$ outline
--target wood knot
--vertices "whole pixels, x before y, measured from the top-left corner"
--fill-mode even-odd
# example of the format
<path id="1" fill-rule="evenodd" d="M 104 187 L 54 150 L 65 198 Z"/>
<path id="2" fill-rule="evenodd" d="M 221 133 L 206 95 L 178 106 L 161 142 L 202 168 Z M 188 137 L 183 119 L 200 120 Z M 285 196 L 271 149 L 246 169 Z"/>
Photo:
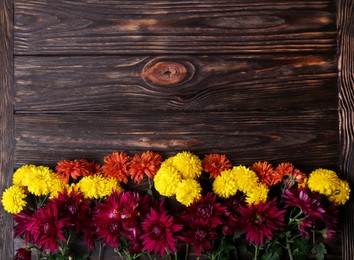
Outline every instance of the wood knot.
<path id="1" fill-rule="evenodd" d="M 142 75 L 146 83 L 150 85 L 157 86 L 170 86 L 182 84 L 191 79 L 194 74 L 194 67 L 190 62 L 184 61 L 179 62 L 175 61 L 167 60 L 163 58 L 158 58 L 153 60 L 146 64 L 143 70 Z"/>

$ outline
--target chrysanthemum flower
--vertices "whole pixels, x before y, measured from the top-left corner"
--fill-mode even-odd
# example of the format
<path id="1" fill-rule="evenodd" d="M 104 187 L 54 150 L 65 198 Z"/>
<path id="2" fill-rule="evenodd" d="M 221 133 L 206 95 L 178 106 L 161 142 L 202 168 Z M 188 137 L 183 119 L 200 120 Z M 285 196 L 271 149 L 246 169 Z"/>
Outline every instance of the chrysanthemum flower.
<path id="1" fill-rule="evenodd" d="M 144 248 L 142 249 L 151 253 L 152 252 L 155 254 L 159 253 L 163 258 L 166 252 L 170 253 L 174 253 L 177 249 L 177 238 L 176 233 L 182 229 L 182 225 L 175 223 L 172 216 L 168 215 L 167 211 L 162 211 L 158 212 L 153 209 L 151 209 L 149 214 L 146 215 L 146 217 L 142 223 L 143 234 L 141 237 L 143 241 Z"/>
<path id="2" fill-rule="evenodd" d="M 200 176 L 202 172 L 202 162 L 199 158 L 199 157 L 194 154 L 190 152 L 180 152 L 173 157 L 173 166 L 179 171 L 182 176 L 183 179 L 194 179 Z"/>
<path id="3" fill-rule="evenodd" d="M 276 232 L 284 229 L 284 215 L 287 210 L 279 210 L 276 205 L 276 200 L 274 200 L 265 203 L 261 202 L 257 204 L 252 204 L 242 210 L 242 216 L 240 219 L 240 226 L 242 230 L 246 233 L 246 238 L 250 244 L 254 244 L 258 246 L 263 244 L 265 237 L 271 240 Z"/>
<path id="4" fill-rule="evenodd" d="M 349 198 L 350 192 L 351 191 L 348 182 L 343 180 L 339 180 L 334 192 L 328 197 L 330 201 L 332 201 L 337 205 L 344 205 Z"/>
<path id="5" fill-rule="evenodd" d="M 256 173 L 262 183 L 266 184 L 269 187 L 273 185 L 274 183 L 279 182 L 278 176 L 274 174 L 273 166 L 269 163 L 265 161 L 263 162 L 262 162 L 258 161 L 260 162 L 255 162 L 251 167 L 250 169 Z"/>
<path id="6" fill-rule="evenodd" d="M 14 228 L 14 237 L 20 237 L 24 235 L 26 240 L 26 244 L 30 243 L 29 242 L 29 241 L 33 241 L 32 230 L 34 225 L 35 227 L 36 223 L 36 222 L 33 216 L 34 212 L 33 212 L 26 209 L 15 215 L 14 216 L 14 220 L 16 224 Z"/>
<path id="7" fill-rule="evenodd" d="M 73 180 L 77 180 L 79 177 L 88 176 L 94 174 L 98 172 L 100 168 L 100 165 L 94 161 L 90 162 L 84 159 L 77 159 L 73 161 L 65 160 L 63 160 L 58 162 L 56 168 L 57 175 L 68 183 L 69 183 L 70 176 Z"/>
<path id="8" fill-rule="evenodd" d="M 213 189 L 214 193 L 220 197 L 225 198 L 227 198 L 231 196 L 236 194 L 238 187 L 234 172 L 231 170 L 224 170 L 220 175 L 216 177 L 213 183 Z"/>
<path id="9" fill-rule="evenodd" d="M 32 169 L 30 175 L 26 176 L 29 180 L 25 181 L 28 183 L 25 183 L 27 187 L 29 192 L 37 196 L 47 195 L 50 194 L 53 179 L 55 179 L 55 175 L 53 171 L 48 168 L 50 167 L 40 166 L 36 166 L 36 167 Z"/>
<path id="10" fill-rule="evenodd" d="M 104 176 L 109 177 L 114 177 L 118 178 L 120 182 L 122 182 L 127 183 L 128 181 L 129 171 L 131 158 L 127 153 L 123 152 L 113 152 L 113 153 L 109 155 L 104 157 L 104 165 L 102 166 L 102 170 L 104 174 Z"/>
<path id="11" fill-rule="evenodd" d="M 231 169 L 232 165 L 230 160 L 225 156 L 227 155 L 215 154 L 208 154 L 210 155 L 205 155 L 205 156 L 202 162 L 203 171 L 206 172 L 210 173 L 210 178 L 214 179 L 221 174 L 222 171 L 226 170 Z"/>
<path id="12" fill-rule="evenodd" d="M 304 188 L 300 187 L 298 188 L 289 190 L 289 189 L 285 190 L 284 194 L 282 195 L 284 199 L 285 205 L 285 207 L 299 207 L 301 210 L 303 214 L 308 215 L 315 217 L 322 218 L 322 215 L 325 211 L 321 202 L 321 198 L 319 194 L 314 192 L 311 192 Z"/>
<path id="13" fill-rule="evenodd" d="M 217 239 L 219 235 L 218 234 L 215 229 L 211 228 L 209 225 L 205 225 L 205 223 L 200 223 L 202 222 L 195 220 L 197 221 L 191 221 L 187 223 L 186 224 L 187 228 L 187 232 L 183 232 L 182 235 L 181 240 L 184 242 L 188 244 L 192 244 L 195 251 L 198 257 L 200 256 L 203 251 L 207 251 L 213 248 L 213 241 Z"/>
<path id="14" fill-rule="evenodd" d="M 307 216 L 303 218 L 302 218 L 300 222 L 298 223 L 298 227 L 300 231 L 301 235 L 305 237 L 305 236 L 310 237 L 312 235 L 311 232 L 312 231 L 314 227 L 313 227 L 315 222 L 316 222 L 314 217 L 312 216 Z"/>
<path id="15" fill-rule="evenodd" d="M 31 250 L 28 248 L 20 248 L 18 249 L 17 249 L 14 259 L 15 260 L 31 260 Z"/>
<path id="16" fill-rule="evenodd" d="M 131 161 L 131 166 L 129 172 L 131 177 L 136 183 L 140 183 L 144 176 L 145 173 L 149 178 L 153 179 L 157 172 L 160 166 L 162 161 L 162 157 L 160 154 L 150 151 L 146 151 L 145 153 L 139 154 L 135 154 Z"/>
<path id="17" fill-rule="evenodd" d="M 5 210 L 10 213 L 15 214 L 21 212 L 26 205 L 27 203 L 25 199 L 27 196 L 23 188 L 16 185 L 13 185 L 6 189 L 3 194 L 2 199 L 1 201 L 3 205 Z"/>
<path id="18" fill-rule="evenodd" d="M 190 206 L 193 202 L 198 201 L 201 197 L 202 188 L 200 184 L 197 180 L 191 179 L 185 179 L 187 180 L 183 180 L 177 185 L 176 192 L 176 200 L 182 204 L 186 206 Z"/>
<path id="19" fill-rule="evenodd" d="M 235 178 L 239 190 L 245 193 L 250 192 L 255 188 L 256 188 L 259 182 L 259 179 L 256 173 L 248 168 L 244 166 L 240 165 L 240 166 L 234 167 L 233 166 L 232 171 L 235 176 Z"/>
<path id="20" fill-rule="evenodd" d="M 33 217 L 35 220 L 31 232 L 33 237 L 34 243 L 45 250 L 49 250 L 54 253 L 58 248 L 58 239 L 65 242 L 67 241 L 63 234 L 65 229 L 72 226 L 72 224 L 68 218 L 59 218 L 59 213 L 57 208 L 54 203 L 47 203 L 44 207 L 40 208 L 34 213 Z"/>
<path id="21" fill-rule="evenodd" d="M 269 188 L 264 184 L 262 183 L 258 183 L 250 192 L 249 190 L 246 194 L 246 202 L 249 204 L 257 204 L 260 202 L 261 202 L 265 203 L 268 197 Z"/>
<path id="22" fill-rule="evenodd" d="M 57 196 L 59 192 L 63 192 L 65 189 L 69 189 L 69 186 L 67 182 L 63 179 L 56 176 L 52 178 L 50 189 L 50 199 L 57 197 Z"/>
<path id="23" fill-rule="evenodd" d="M 223 202 L 226 207 L 225 211 L 223 212 L 223 216 L 225 220 L 224 226 L 226 226 L 225 231 L 223 228 L 223 233 L 226 235 L 230 235 L 234 233 L 234 231 L 240 231 L 239 228 L 239 219 L 241 216 L 243 207 L 247 207 L 247 205 L 245 201 L 245 198 L 242 192 L 237 192 L 236 195 L 232 196 L 228 198 Z M 227 232 L 226 234 L 224 233 Z"/>
<path id="24" fill-rule="evenodd" d="M 119 191 L 121 190 L 119 184 L 116 179 L 117 178 L 108 178 L 103 176 L 99 174 L 94 174 L 96 175 L 92 175 L 84 177 L 78 182 L 76 186 L 77 186 L 78 190 L 83 193 L 85 198 L 94 199 L 102 198 L 106 196 L 111 194 L 112 190 L 112 188 L 116 189 Z"/>
<path id="25" fill-rule="evenodd" d="M 83 199 L 83 193 L 77 193 L 73 188 L 70 192 L 65 189 L 61 192 L 59 192 L 57 197 L 52 200 L 52 203 L 54 203 L 58 209 L 59 214 L 60 218 L 69 218 L 69 220 L 75 227 L 78 233 L 83 225 L 83 224 L 88 222 L 87 218 L 89 215 L 90 208 L 87 200 Z"/>
<path id="26" fill-rule="evenodd" d="M 216 202 L 216 197 L 213 193 L 209 192 L 198 201 L 193 203 L 190 207 L 186 208 L 186 213 L 181 217 L 186 221 L 197 220 L 208 225 L 212 228 L 214 228 L 219 225 L 223 224 L 222 217 L 227 206 L 224 206 L 220 203 Z"/>
<path id="27" fill-rule="evenodd" d="M 24 165 L 18 169 L 17 169 L 13 175 L 13 184 L 19 186 L 27 186 L 29 181 L 30 181 L 30 176 L 32 171 L 36 171 L 36 168 L 37 166 L 30 164 L 28 165 Z"/>
<path id="28" fill-rule="evenodd" d="M 332 203 L 327 207 L 326 206 L 325 211 L 323 214 L 323 220 L 325 227 L 325 232 L 322 232 L 324 238 L 330 238 L 328 239 L 335 237 L 337 232 L 338 216 L 338 210 L 337 206 L 333 203 Z"/>
<path id="29" fill-rule="evenodd" d="M 180 174 L 176 168 L 175 167 L 166 165 L 167 166 L 161 166 L 157 173 L 154 177 L 154 186 L 157 191 L 163 196 L 174 196 L 176 193 L 176 189 L 179 183 L 181 182 L 182 178 Z"/>
<path id="30" fill-rule="evenodd" d="M 308 181 L 308 186 L 312 191 L 316 191 L 320 193 L 325 195 L 330 196 L 334 193 L 339 184 L 340 180 L 335 172 L 330 170 L 320 168 L 310 173 Z"/>
<path id="31" fill-rule="evenodd" d="M 130 235 L 132 229 L 136 223 L 136 219 L 140 213 L 137 211 L 140 200 L 139 194 L 131 192 L 126 192 L 119 194 L 114 190 L 111 195 L 106 198 L 103 202 L 96 204 L 94 216 L 95 224 L 97 227 L 97 232 L 98 238 L 102 238 L 106 244 L 108 244 L 114 248 L 118 248 L 120 244 L 120 237 L 122 234 L 126 235 L 126 234 Z"/>

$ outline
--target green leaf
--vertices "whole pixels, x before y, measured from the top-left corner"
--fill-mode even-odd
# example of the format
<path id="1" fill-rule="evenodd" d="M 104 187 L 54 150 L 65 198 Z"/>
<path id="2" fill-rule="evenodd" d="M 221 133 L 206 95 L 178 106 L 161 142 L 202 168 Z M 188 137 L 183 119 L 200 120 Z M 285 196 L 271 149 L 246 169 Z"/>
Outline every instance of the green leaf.
<path id="1" fill-rule="evenodd" d="M 325 254 L 327 254 L 327 251 L 324 244 L 322 243 L 317 243 L 319 244 L 315 244 L 313 249 L 310 251 L 314 254 L 315 254 L 317 260 L 324 260 Z"/>

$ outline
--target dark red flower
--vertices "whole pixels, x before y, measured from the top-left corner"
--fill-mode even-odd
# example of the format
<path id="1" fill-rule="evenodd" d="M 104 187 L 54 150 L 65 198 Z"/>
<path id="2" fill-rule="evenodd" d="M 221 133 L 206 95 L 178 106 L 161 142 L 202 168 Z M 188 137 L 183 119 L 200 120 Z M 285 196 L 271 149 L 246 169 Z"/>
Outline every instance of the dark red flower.
<path id="1" fill-rule="evenodd" d="M 247 207 L 247 203 L 245 201 L 245 197 L 243 193 L 241 192 L 237 192 L 236 195 L 232 196 L 225 200 L 224 204 L 226 207 L 226 209 L 223 214 L 224 219 L 224 224 L 223 233 L 226 235 L 231 235 L 230 230 L 232 230 L 232 233 L 236 231 L 239 231 L 239 217 L 240 219 L 242 212 L 243 207 Z"/>
<path id="2" fill-rule="evenodd" d="M 97 233 L 98 237 L 104 239 L 104 242 L 117 249 L 120 243 L 119 239 L 122 234 L 130 240 L 136 239 L 139 233 L 139 229 L 138 225 L 140 213 L 138 210 L 139 203 L 141 199 L 138 193 L 134 192 L 124 192 L 120 195 L 114 190 L 111 195 L 107 197 L 105 201 L 97 204 L 95 208 L 94 219 L 97 226 Z"/>
<path id="3" fill-rule="evenodd" d="M 34 212 L 28 210 L 24 210 L 19 213 L 15 215 L 14 216 L 14 220 L 16 224 L 15 228 L 14 229 L 14 237 L 25 235 L 26 243 L 27 244 L 29 243 L 28 242 L 33 240 L 32 231 L 32 230 L 36 224 L 36 220 L 33 216 Z"/>
<path id="4" fill-rule="evenodd" d="M 154 177 L 160 166 L 162 161 L 162 157 L 160 154 L 150 151 L 146 151 L 145 153 L 139 154 L 135 154 L 131 161 L 130 168 L 129 172 L 131 177 L 136 183 L 140 183 L 143 178 L 145 173 L 151 179 Z"/>
<path id="5" fill-rule="evenodd" d="M 109 155 L 104 157 L 104 165 L 102 166 L 102 170 L 104 174 L 104 176 L 109 177 L 116 177 L 121 182 L 127 183 L 128 181 L 129 171 L 131 158 L 127 153 L 123 152 L 113 152 L 113 153 Z"/>
<path id="6" fill-rule="evenodd" d="M 199 256 L 200 256 L 202 251 L 207 251 L 213 248 L 213 241 L 217 239 L 219 235 L 216 231 L 216 229 L 197 221 L 192 221 L 194 222 L 185 223 L 187 228 L 187 231 L 182 233 L 182 236 L 179 238 L 184 242 L 189 244 L 193 244 L 193 247 L 198 257 Z"/>
<path id="7" fill-rule="evenodd" d="M 303 214 L 320 218 L 324 218 L 323 217 L 322 215 L 325 211 L 321 202 L 321 198 L 319 194 L 314 192 L 311 192 L 307 189 L 301 187 L 293 189 L 289 190 L 289 189 L 285 190 L 284 194 L 282 195 L 284 199 L 285 207 L 299 207 L 301 210 Z"/>
<path id="8" fill-rule="evenodd" d="M 31 260 L 31 250 L 27 248 L 21 248 L 19 249 L 18 249 L 15 255 L 14 260 Z"/>
<path id="9" fill-rule="evenodd" d="M 73 161 L 63 160 L 58 162 L 56 168 L 57 175 L 61 178 L 66 180 L 67 184 L 69 181 L 70 177 L 75 180 L 76 180 L 80 177 L 84 176 L 88 176 L 95 173 L 99 171 L 100 167 L 99 163 L 95 162 L 94 161 L 90 162 L 84 159 L 78 159 Z"/>
<path id="10" fill-rule="evenodd" d="M 301 222 L 299 222 L 298 227 L 300 231 L 303 236 L 308 236 L 309 238 L 312 234 L 311 233 L 312 228 L 313 230 L 313 226 L 315 219 L 313 217 L 309 216 L 302 218 Z"/>
<path id="11" fill-rule="evenodd" d="M 278 231 L 283 230 L 284 226 L 284 215 L 287 210 L 279 210 L 276 205 L 276 199 L 265 203 L 261 202 L 255 205 L 253 204 L 249 206 L 242 209 L 242 216 L 239 221 L 241 230 L 246 233 L 246 238 L 250 244 L 254 243 L 257 247 L 258 246 L 264 243 L 264 238 L 272 239 L 273 235 Z"/>
<path id="12" fill-rule="evenodd" d="M 208 154 L 210 155 L 205 155 L 205 156 L 202 162 L 203 171 L 209 173 L 210 173 L 210 178 L 216 178 L 222 171 L 230 169 L 232 166 L 231 161 L 225 156 L 227 155 L 215 154 Z"/>
<path id="13" fill-rule="evenodd" d="M 337 205 L 336 207 L 334 203 L 331 203 L 327 208 L 326 206 L 325 211 L 322 216 L 323 216 L 324 226 L 325 224 L 325 232 L 324 234 L 325 238 L 332 238 L 336 236 L 338 220 L 338 210 Z"/>
<path id="14" fill-rule="evenodd" d="M 88 201 L 83 198 L 83 194 L 75 192 L 73 187 L 69 195 L 65 188 L 63 192 L 59 192 L 57 197 L 52 200 L 58 209 L 60 218 L 69 218 L 71 223 L 74 225 L 78 233 L 82 229 L 82 225 L 88 222 L 87 217 L 88 219 L 90 209 Z"/>
<path id="15" fill-rule="evenodd" d="M 67 241 L 63 234 L 65 229 L 71 227 L 72 225 L 69 218 L 59 218 L 58 209 L 54 203 L 49 202 L 43 207 L 38 209 L 33 215 L 35 223 L 31 227 L 31 231 L 33 238 L 34 243 L 39 246 L 44 248 L 44 250 L 48 249 L 52 252 L 58 249 L 58 240 Z"/>
<path id="16" fill-rule="evenodd" d="M 219 225 L 223 224 L 222 217 L 227 207 L 221 205 L 221 203 L 216 203 L 216 195 L 210 192 L 203 196 L 198 202 L 194 202 L 191 206 L 186 208 L 186 211 L 182 218 L 185 221 L 197 221 L 204 224 L 214 228 Z"/>
<path id="17" fill-rule="evenodd" d="M 152 208 L 149 214 L 146 215 L 146 217 L 142 223 L 143 234 L 141 237 L 143 241 L 144 248 L 143 249 L 151 253 L 152 252 L 155 254 L 159 253 L 163 257 L 166 252 L 172 253 L 177 250 L 177 237 L 176 233 L 182 229 L 182 225 L 175 223 L 172 216 L 168 215 L 167 211 L 162 211 L 158 212 Z"/>

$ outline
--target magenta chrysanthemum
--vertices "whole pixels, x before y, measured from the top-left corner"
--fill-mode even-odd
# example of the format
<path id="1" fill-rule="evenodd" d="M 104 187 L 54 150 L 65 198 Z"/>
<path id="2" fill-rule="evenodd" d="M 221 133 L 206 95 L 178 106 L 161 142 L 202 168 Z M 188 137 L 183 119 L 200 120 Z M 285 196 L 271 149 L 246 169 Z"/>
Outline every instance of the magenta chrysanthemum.
<path id="1" fill-rule="evenodd" d="M 120 236 L 123 235 L 130 239 L 135 239 L 138 231 L 137 222 L 137 218 L 139 215 L 138 209 L 140 198 L 138 193 L 132 192 L 125 192 L 120 195 L 114 190 L 111 195 L 107 197 L 105 201 L 97 204 L 95 208 L 94 219 L 97 226 L 97 233 L 98 237 L 103 239 L 107 245 L 108 244 L 114 248 L 118 248 L 120 243 Z"/>
<path id="2" fill-rule="evenodd" d="M 72 226 L 69 218 L 60 218 L 59 215 L 58 209 L 54 203 L 50 202 L 45 206 L 37 210 L 34 214 L 34 222 L 32 223 L 31 230 L 34 242 L 45 250 L 49 249 L 52 253 L 58 249 L 58 239 L 66 242 L 66 238 L 64 236 L 64 230 Z"/>
<path id="3" fill-rule="evenodd" d="M 265 203 L 261 202 L 255 205 L 253 204 L 249 206 L 242 209 L 242 216 L 240 219 L 240 226 L 242 230 L 246 233 L 246 238 L 251 245 L 253 243 L 257 246 L 263 244 L 265 237 L 271 239 L 277 231 L 283 230 L 284 224 L 284 218 L 285 210 L 279 210 L 276 205 L 276 200 L 274 200 Z"/>
<path id="4" fill-rule="evenodd" d="M 287 190 L 285 192 L 282 196 L 283 196 L 285 204 L 285 207 L 299 207 L 304 214 L 316 217 L 322 218 L 322 215 L 325 211 L 321 202 L 321 199 L 319 194 L 314 192 L 310 192 L 310 191 L 304 188 L 300 187 L 295 189 Z"/>
<path id="5" fill-rule="evenodd" d="M 214 228 L 219 225 L 223 223 L 221 218 L 223 214 L 227 207 L 221 205 L 221 203 L 216 203 L 216 196 L 212 193 L 208 193 L 197 202 L 194 202 L 190 207 L 186 208 L 186 214 L 182 217 L 185 221 L 196 220 L 206 225 L 210 225 L 211 228 Z"/>
<path id="6" fill-rule="evenodd" d="M 192 244 L 195 252 L 196 252 L 197 256 L 201 255 L 202 251 L 207 251 L 213 248 L 213 241 L 217 239 L 218 237 L 218 233 L 217 233 L 215 228 L 211 228 L 210 225 L 205 225 L 205 223 L 200 223 L 202 222 L 195 220 L 197 221 L 191 221 L 186 223 L 187 228 L 187 232 L 184 232 L 181 239 L 188 244 Z"/>
<path id="7" fill-rule="evenodd" d="M 175 223 L 172 216 L 168 215 L 167 211 L 161 209 L 161 206 L 159 212 L 153 209 L 151 209 L 149 214 L 147 214 L 145 219 L 142 223 L 143 234 L 141 237 L 143 241 L 144 249 L 155 254 L 159 253 L 162 256 L 164 256 L 165 252 L 174 253 L 177 249 L 177 238 L 176 233 L 182 229 L 182 225 Z"/>
<path id="8" fill-rule="evenodd" d="M 31 250 L 27 248 L 21 248 L 17 249 L 17 251 L 15 255 L 14 260 L 31 260 Z"/>

